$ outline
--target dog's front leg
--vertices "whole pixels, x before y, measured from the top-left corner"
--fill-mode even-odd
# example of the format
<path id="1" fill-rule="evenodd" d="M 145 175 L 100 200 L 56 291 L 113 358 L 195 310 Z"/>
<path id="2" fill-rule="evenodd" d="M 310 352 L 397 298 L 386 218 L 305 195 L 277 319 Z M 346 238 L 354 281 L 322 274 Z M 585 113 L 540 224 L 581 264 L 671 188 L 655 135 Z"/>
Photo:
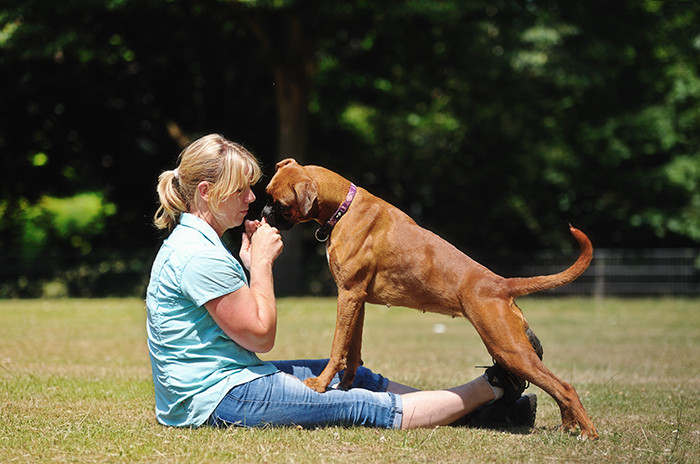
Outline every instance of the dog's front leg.
<path id="1" fill-rule="evenodd" d="M 347 360 L 344 374 L 338 388 L 340 389 L 347 390 L 352 387 L 356 372 L 359 366 L 362 365 L 361 354 L 362 339 L 364 322 L 365 308 L 365 303 L 363 302 L 358 311 L 357 321 L 356 321 L 347 355 Z"/>
<path id="2" fill-rule="evenodd" d="M 333 377 L 342 370 L 346 369 L 342 387 L 349 387 L 344 379 L 349 379 L 351 384 L 360 361 L 360 350 L 362 329 L 361 324 L 364 318 L 364 292 L 358 295 L 357 292 L 345 291 L 339 291 L 337 313 L 336 327 L 329 361 L 325 368 L 318 377 L 308 378 L 303 382 L 309 387 L 319 392 L 325 392 Z M 357 351 L 351 354 L 351 345 Z M 355 340 L 356 335 L 360 340 Z M 356 327 L 360 324 L 359 329 Z"/>

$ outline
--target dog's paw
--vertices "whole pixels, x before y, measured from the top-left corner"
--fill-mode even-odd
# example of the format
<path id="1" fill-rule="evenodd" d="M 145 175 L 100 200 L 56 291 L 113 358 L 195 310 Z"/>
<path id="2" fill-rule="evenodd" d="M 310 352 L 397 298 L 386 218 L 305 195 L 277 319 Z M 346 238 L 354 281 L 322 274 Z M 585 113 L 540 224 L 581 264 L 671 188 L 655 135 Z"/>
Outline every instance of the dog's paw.
<path id="1" fill-rule="evenodd" d="M 578 438 L 581 441 L 595 441 L 599 440 L 599 436 L 596 430 L 595 429 L 591 431 L 582 431 Z"/>
<path id="2" fill-rule="evenodd" d="M 339 383 L 337 388 L 340 390 L 346 391 L 351 389 L 353 384 L 352 380 L 349 381 L 351 382 L 346 382 L 344 378 L 343 381 L 342 381 Z"/>
<path id="3" fill-rule="evenodd" d="M 326 391 L 327 385 L 320 381 L 318 377 L 311 377 L 303 381 L 304 384 L 308 387 L 320 393 L 322 393 Z"/>

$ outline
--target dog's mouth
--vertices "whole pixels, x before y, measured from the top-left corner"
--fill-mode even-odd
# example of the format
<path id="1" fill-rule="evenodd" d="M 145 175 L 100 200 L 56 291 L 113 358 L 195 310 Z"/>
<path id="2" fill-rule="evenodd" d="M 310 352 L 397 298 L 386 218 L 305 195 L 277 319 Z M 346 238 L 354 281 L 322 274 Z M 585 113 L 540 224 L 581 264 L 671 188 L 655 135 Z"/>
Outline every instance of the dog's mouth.
<path id="1" fill-rule="evenodd" d="M 270 226 L 275 227 L 280 230 L 290 230 L 294 224 L 291 221 L 289 215 L 289 208 L 275 202 L 268 202 L 261 212 L 261 219 L 264 219 Z"/>

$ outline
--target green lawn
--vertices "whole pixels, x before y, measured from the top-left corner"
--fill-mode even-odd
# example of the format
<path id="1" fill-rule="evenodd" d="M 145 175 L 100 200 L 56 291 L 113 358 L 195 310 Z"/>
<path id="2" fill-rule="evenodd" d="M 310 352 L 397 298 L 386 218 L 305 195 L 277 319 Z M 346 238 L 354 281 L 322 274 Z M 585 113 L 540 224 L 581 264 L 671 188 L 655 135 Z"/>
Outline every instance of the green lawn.
<path id="1" fill-rule="evenodd" d="M 0 300 L 0 462 L 272 462 L 442 462 L 700 462 L 700 301 L 679 299 L 612 299 L 599 302 L 587 299 L 524 298 L 518 302 L 544 346 L 546 365 L 576 387 L 602 438 L 596 442 L 581 442 L 574 436 L 554 430 L 560 416 L 554 401 L 536 387 L 529 388 L 540 396 L 536 428 L 528 434 L 446 427 L 405 432 L 356 428 L 231 430 L 166 428 L 155 423 L 150 368 L 145 341 L 145 312 L 143 302 L 137 299 Z M 485 349 L 468 322 L 399 308 L 368 307 L 366 318 L 363 357 L 366 365 L 392 379 L 421 388 L 443 388 L 467 381 L 484 372 L 472 366 L 491 363 Z M 266 358 L 328 357 L 336 312 L 334 299 L 281 299 L 277 347 Z M 436 324 L 444 324 L 443 330 L 434 330 Z"/>

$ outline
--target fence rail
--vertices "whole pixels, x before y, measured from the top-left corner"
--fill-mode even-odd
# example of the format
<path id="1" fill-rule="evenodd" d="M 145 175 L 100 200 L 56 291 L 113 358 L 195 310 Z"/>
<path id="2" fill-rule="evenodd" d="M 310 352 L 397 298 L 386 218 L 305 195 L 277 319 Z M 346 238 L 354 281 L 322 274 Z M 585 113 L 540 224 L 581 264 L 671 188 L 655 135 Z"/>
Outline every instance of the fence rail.
<path id="1" fill-rule="evenodd" d="M 690 296 L 700 296 L 700 249 L 646 249 L 638 250 L 616 249 L 595 249 L 592 263 L 585 273 L 571 284 L 545 292 L 554 295 L 590 295 L 598 297 L 609 296 L 658 296 L 667 295 Z M 572 263 L 571 255 L 566 256 L 560 252 L 548 251 L 518 256 L 509 263 L 502 263 L 503 275 L 522 276 L 549 274 L 561 271 Z"/>

